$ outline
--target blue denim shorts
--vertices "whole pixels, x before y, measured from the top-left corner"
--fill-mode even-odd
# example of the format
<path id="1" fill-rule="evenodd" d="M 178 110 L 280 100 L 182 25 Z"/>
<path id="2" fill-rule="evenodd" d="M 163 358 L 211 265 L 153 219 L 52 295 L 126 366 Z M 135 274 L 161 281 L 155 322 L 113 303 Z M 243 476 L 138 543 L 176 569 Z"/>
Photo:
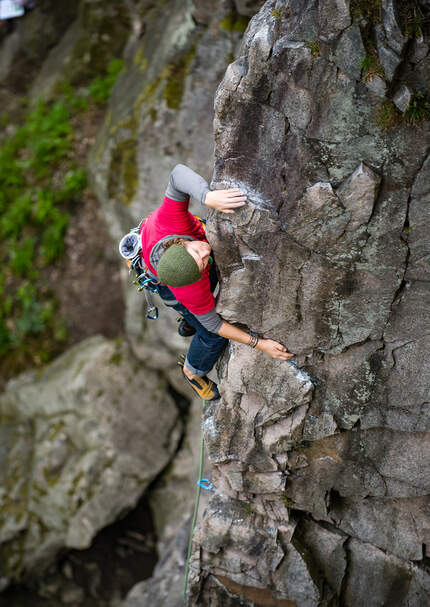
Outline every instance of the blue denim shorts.
<path id="1" fill-rule="evenodd" d="M 188 324 L 196 329 L 187 354 L 186 361 L 187 367 L 194 373 L 199 376 L 203 376 L 211 370 L 220 356 L 228 341 L 227 339 L 209 331 L 201 324 L 194 314 L 189 311 L 183 304 L 179 303 L 169 305 L 169 301 L 171 302 L 176 301 L 176 298 L 167 286 L 159 284 L 159 293 L 164 302 L 168 307 L 172 308 L 181 314 Z M 213 292 L 218 282 L 215 263 L 213 263 L 210 270 L 211 291 Z"/>

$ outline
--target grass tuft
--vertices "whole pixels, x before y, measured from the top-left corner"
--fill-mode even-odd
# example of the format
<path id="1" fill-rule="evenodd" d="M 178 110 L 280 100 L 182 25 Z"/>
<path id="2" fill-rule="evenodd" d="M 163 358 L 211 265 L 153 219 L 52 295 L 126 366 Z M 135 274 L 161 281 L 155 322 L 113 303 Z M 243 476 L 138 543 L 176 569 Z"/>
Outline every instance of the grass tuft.
<path id="1" fill-rule="evenodd" d="M 375 121 L 378 126 L 384 131 L 394 127 L 395 126 L 400 124 L 402 119 L 402 115 L 391 100 L 384 100 L 375 111 Z"/>
<path id="2" fill-rule="evenodd" d="M 417 92 L 412 98 L 404 114 L 404 120 L 408 123 L 412 125 L 416 125 L 424 121 L 430 120 L 430 102 L 421 92 Z"/>
<path id="3" fill-rule="evenodd" d="M 312 56 L 317 57 L 320 55 L 318 41 L 316 40 L 306 40 L 305 42 L 306 46 L 310 49 Z"/>
<path id="4" fill-rule="evenodd" d="M 377 76 L 378 76 L 384 79 L 385 77 L 383 69 L 380 63 L 376 52 L 367 52 L 364 58 L 361 63 L 362 68 L 363 72 L 362 81 L 366 82 L 370 81 Z"/>

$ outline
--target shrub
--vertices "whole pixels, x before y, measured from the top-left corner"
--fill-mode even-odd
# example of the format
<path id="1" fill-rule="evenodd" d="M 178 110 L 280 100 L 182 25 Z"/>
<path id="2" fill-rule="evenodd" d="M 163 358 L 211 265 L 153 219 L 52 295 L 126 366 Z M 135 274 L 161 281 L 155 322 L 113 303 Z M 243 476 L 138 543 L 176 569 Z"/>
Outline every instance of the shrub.
<path id="1" fill-rule="evenodd" d="M 97 103 L 101 105 L 105 105 L 109 98 L 112 89 L 115 83 L 117 78 L 123 67 L 124 63 L 122 59 L 113 59 L 109 64 L 107 68 L 107 73 L 103 76 L 97 78 L 89 85 L 89 93 L 91 98 Z"/>
<path id="2" fill-rule="evenodd" d="M 33 279 L 37 277 L 37 272 L 32 270 L 34 266 L 36 237 L 32 236 L 33 237 L 27 237 L 22 240 L 17 242 L 10 250 L 11 260 L 10 265 L 13 272 L 15 274 L 22 277 L 27 276 L 33 278 Z"/>
<path id="3" fill-rule="evenodd" d="M 8 368 L 18 370 L 28 361 L 44 362 L 55 349 L 55 344 L 67 338 L 66 323 L 55 313 L 57 305 L 53 296 L 42 282 L 44 268 L 56 262 L 64 252 L 64 238 L 70 217 L 67 209 L 87 185 L 87 176 L 84 168 L 76 165 L 71 158 L 73 139 L 72 118 L 88 108 L 90 102 L 105 104 L 123 64 L 123 60 L 112 60 L 105 75 L 94 80 L 87 91 L 77 94 L 69 84 L 65 83 L 58 89 L 56 101 L 51 103 L 40 101 L 31 108 L 25 99 L 22 105 L 29 108 L 22 122 L 10 136 L 4 138 L 0 145 L 0 358 L 8 357 Z M 5 115 L 0 115 L 0 125 L 5 126 L 10 119 Z M 9 364 L 9 355 L 13 355 L 13 363 Z"/>

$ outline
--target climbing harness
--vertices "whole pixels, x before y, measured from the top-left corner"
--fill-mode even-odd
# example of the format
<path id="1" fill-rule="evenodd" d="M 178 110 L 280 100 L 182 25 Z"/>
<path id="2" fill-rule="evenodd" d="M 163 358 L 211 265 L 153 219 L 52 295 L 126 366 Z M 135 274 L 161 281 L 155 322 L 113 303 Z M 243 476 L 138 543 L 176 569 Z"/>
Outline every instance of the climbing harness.
<path id="1" fill-rule="evenodd" d="M 136 280 L 132 283 L 136 285 L 139 292 L 144 291 L 146 301 L 148 307 L 146 317 L 151 320 L 158 320 L 158 309 L 155 305 L 151 294 L 159 294 L 159 282 L 148 274 L 149 271 L 145 264 L 141 255 L 141 243 L 139 231 L 140 226 L 133 229 L 120 240 L 119 247 L 119 251 L 122 257 L 125 259 L 130 272 L 134 271 L 136 275 Z"/>

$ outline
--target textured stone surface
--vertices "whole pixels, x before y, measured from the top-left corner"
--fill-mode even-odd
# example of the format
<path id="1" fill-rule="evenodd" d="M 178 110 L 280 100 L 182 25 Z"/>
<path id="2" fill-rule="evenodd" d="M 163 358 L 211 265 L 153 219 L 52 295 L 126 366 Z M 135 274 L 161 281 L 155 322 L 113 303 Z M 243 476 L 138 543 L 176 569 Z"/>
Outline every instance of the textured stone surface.
<path id="1" fill-rule="evenodd" d="M 110 60 L 121 55 L 126 40 L 129 34 L 134 12 L 126 1 L 121 5 L 114 1 L 104 0 L 81 0 L 75 3 L 78 7 L 77 19 L 73 22 L 68 21 L 68 28 L 64 35 L 56 46 L 49 45 L 50 51 L 43 64 L 42 68 L 32 84 L 29 94 L 32 101 L 40 97 L 48 98 L 55 93 L 55 87 L 66 83 L 74 85 L 85 84 L 92 78 L 99 75 L 105 71 Z M 51 12 L 51 6 L 46 12 Z"/>
<path id="2" fill-rule="evenodd" d="M 234 11 L 251 16 L 263 3 L 244 0 L 211 4 L 207 0 L 155 3 L 143 0 L 132 4 L 125 68 L 115 88 L 90 161 L 91 176 L 113 237 L 117 238 L 160 204 L 170 170 L 179 161 L 190 165 L 210 180 L 212 173 L 212 118 L 215 135 L 214 187 L 240 186 L 248 195 L 248 204 L 234 216 L 210 216 L 208 231 L 223 281 L 217 309 L 225 317 L 284 343 L 296 356 L 287 363 L 271 360 L 245 346 L 230 344 L 219 369 L 222 400 L 204 407 L 203 426 L 215 492 L 205 495 L 192 553 L 188 604 L 202 607 L 302 607 L 384 605 L 423 607 L 429 598 L 430 411 L 429 394 L 430 148 L 429 122 L 383 129 L 376 117 L 382 98 L 399 102 L 397 91 L 427 92 L 430 66 L 428 31 L 409 41 L 398 21 L 400 2 L 382 0 L 382 22 L 365 26 L 352 18 L 352 3 L 345 0 L 269 0 L 251 22 L 239 48 L 242 32 L 234 24 Z M 88 342 L 55 363 L 42 377 L 18 378 L 0 400 L 0 502 L 2 510 L 0 588 L 24 572 L 42 569 L 63 548 L 88 545 L 95 532 L 128 509 L 171 457 L 181 428 L 165 381 L 190 398 L 174 368 L 176 355 L 187 345 L 176 333 L 175 315 L 165 311 L 159 324 L 143 320 L 141 298 L 123 278 L 128 297 L 126 326 L 133 350 L 101 340 Z M 189 520 L 184 521 L 192 503 L 199 422 L 199 407 L 195 401 L 188 434 L 174 462 L 156 484 L 151 498 L 162 556 L 152 579 L 137 586 L 125 600 L 126 607 L 180 607 Z M 77 35 L 73 25 L 59 47 L 54 48 L 40 80 L 50 89 L 58 66 L 71 55 Z M 363 80 L 363 61 L 373 40 L 385 75 Z M 1 56 L 6 71 L 17 58 L 18 36 L 13 36 Z M 56 44 L 49 20 L 48 36 L 37 44 Z M 89 15 L 105 3 L 85 1 Z M 71 588 L 64 587 L 64 600 L 72 600 Z"/>
<path id="3" fill-rule="evenodd" d="M 397 68 L 401 64 L 403 50 L 408 39 L 403 35 L 395 14 L 395 5 L 394 0 L 382 0 L 381 5 L 382 23 L 375 26 L 376 40 L 379 59 L 387 79 L 391 81 Z"/>
<path id="4" fill-rule="evenodd" d="M 102 205 L 107 225 L 113 238 L 117 240 L 129 229 L 139 224 L 142 218 L 157 208 L 162 201 L 171 170 L 179 162 L 190 166 L 210 182 L 213 169 L 213 142 L 212 131 L 214 94 L 227 66 L 232 59 L 243 32 L 228 29 L 222 22 L 231 20 L 233 7 L 223 2 L 209 3 L 205 0 L 163 3 L 152 3 L 142 0 L 139 11 L 134 11 L 134 29 L 126 48 L 125 66 L 111 95 L 105 121 L 89 159 L 90 178 Z M 126 308 L 126 330 L 136 355 L 151 367 L 173 373 L 178 355 L 186 351 L 188 343 L 176 333 L 176 313 L 159 304 L 161 322 L 155 323 L 144 319 L 145 299 L 130 286 L 131 280 L 124 268 L 123 279 Z M 192 211 L 204 216 L 207 210 L 191 200 Z M 257 3 L 247 3 L 248 13 Z M 188 398 L 192 391 L 185 389 Z"/>
<path id="5" fill-rule="evenodd" d="M 235 597 L 244 604 L 297 606 L 426 605 L 430 580 L 426 566 L 430 477 L 429 428 L 430 424 L 428 347 L 429 292 L 429 162 L 430 132 L 428 120 L 413 128 L 401 122 L 389 130 L 380 126 L 375 115 L 383 96 L 392 97 L 400 87 L 361 81 L 361 64 L 366 52 L 361 30 L 344 2 L 290 2 L 285 6 L 270 0 L 250 22 L 236 61 L 228 67 L 215 99 L 215 187 L 243 187 L 249 203 L 233 217 L 209 216 L 208 231 L 223 279 L 217 310 L 229 321 L 239 322 L 286 345 L 296 356 L 285 364 L 271 360 L 243 346 L 231 344 L 220 367 L 222 402 L 205 407 L 203 426 L 216 489 L 196 533 L 188 605 L 222 606 Z M 422 50 L 429 36 L 410 44 L 398 23 L 395 2 L 382 1 L 382 23 L 370 24 L 387 80 L 402 74 L 404 88 L 424 91 L 427 82 L 424 69 L 411 70 L 408 61 L 429 66 Z"/>
<path id="6" fill-rule="evenodd" d="M 206 3 L 177 0 L 169 3 L 142 2 L 140 35 L 131 39 L 127 48 L 126 65 L 112 93 L 105 123 L 99 134 L 90 159 L 90 172 L 93 184 L 102 203 L 111 233 L 116 240 L 158 206 L 164 194 L 170 172 L 177 162 L 188 164 L 210 181 L 212 169 L 213 140 L 211 136 L 213 116 L 213 96 L 238 42 L 242 32 L 228 30 L 222 21 L 231 13 L 222 2 L 212 3 L 210 21 Z M 193 15 L 197 11 L 200 21 L 196 22 Z"/>
<path id="7" fill-rule="evenodd" d="M 185 437 L 177 454 L 166 472 L 151 488 L 149 498 L 157 539 L 157 548 L 160 555 L 170 552 L 169 543 L 183 525 L 185 520 L 189 519 L 194 503 L 199 470 L 201 439 L 202 400 L 196 396 L 192 401 L 184 430 Z M 202 492 L 200 507 L 200 512 L 202 512 L 208 500 L 209 492 Z M 206 459 L 202 476 L 204 478 L 210 476 L 210 470 Z"/>
<path id="8" fill-rule="evenodd" d="M 8 27 L 5 23 L 0 36 L 0 101 L 3 112 L 15 113 L 20 104 L 20 96 L 28 93 L 28 88 L 44 61 L 48 51 L 60 41 L 65 32 L 77 15 L 79 3 L 74 0 L 64 0 L 61 5 L 50 0 L 38 0 L 36 9 L 27 14 L 24 18 L 14 19 L 10 35 L 4 35 Z"/>
<path id="9" fill-rule="evenodd" d="M 412 93 L 409 88 L 405 85 L 401 85 L 394 95 L 393 100 L 394 103 L 401 112 L 405 112 L 410 102 L 412 97 Z"/>
<path id="10" fill-rule="evenodd" d="M 167 463 L 173 454 L 181 433 L 178 411 L 172 399 L 166 392 L 166 382 L 155 372 L 143 369 L 127 345 L 96 337 L 83 341 L 52 363 L 41 374 L 29 373 L 10 381 L 0 399 L 0 534 L 1 578 L 18 579 L 24 572 L 36 574 L 47 567 L 63 548 L 87 548 L 99 530 L 133 507 L 148 485 Z"/>
<path id="11" fill-rule="evenodd" d="M 121 604 L 121 607 L 142 607 L 146 606 L 169 607 L 183 607 L 183 596 L 184 573 L 188 543 L 189 532 L 191 523 L 188 519 L 181 527 L 165 549 L 165 553 L 158 563 L 151 578 L 138 584 L 130 591 L 125 599 Z"/>

